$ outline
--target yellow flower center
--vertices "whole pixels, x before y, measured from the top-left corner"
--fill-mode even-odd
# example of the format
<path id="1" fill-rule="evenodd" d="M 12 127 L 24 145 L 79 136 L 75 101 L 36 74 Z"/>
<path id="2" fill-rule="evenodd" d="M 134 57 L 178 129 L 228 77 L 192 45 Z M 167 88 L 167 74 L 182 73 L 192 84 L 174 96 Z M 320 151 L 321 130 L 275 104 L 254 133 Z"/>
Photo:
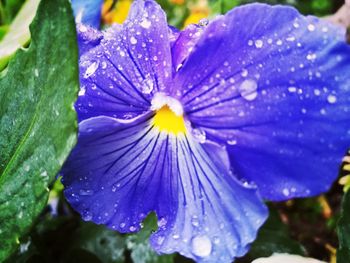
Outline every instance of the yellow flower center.
<path id="1" fill-rule="evenodd" d="M 185 133 L 186 129 L 184 120 L 183 115 L 177 115 L 170 109 L 168 105 L 164 105 L 158 110 L 157 110 L 154 118 L 153 121 L 154 126 L 160 130 L 166 132 L 170 133 L 174 133 L 176 135 L 180 133 Z"/>

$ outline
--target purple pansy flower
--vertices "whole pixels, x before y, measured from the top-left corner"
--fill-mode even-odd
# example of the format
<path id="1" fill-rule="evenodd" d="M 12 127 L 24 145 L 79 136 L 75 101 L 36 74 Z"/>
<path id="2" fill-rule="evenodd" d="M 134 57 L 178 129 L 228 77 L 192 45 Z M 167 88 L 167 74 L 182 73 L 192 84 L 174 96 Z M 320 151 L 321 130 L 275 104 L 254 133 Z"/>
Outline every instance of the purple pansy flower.
<path id="1" fill-rule="evenodd" d="M 86 220 L 105 225 L 122 233 L 139 231 L 145 217 L 154 210 L 157 215 L 159 228 L 150 238 L 151 245 L 159 253 L 178 252 L 197 261 L 210 262 L 227 262 L 246 253 L 258 230 L 266 218 L 267 210 L 261 198 L 268 200 L 279 200 L 317 195 L 327 190 L 336 177 L 341 158 L 350 144 L 350 47 L 345 44 L 343 30 L 312 17 L 303 17 L 294 8 L 257 4 L 247 5 L 235 9 L 204 27 L 192 25 L 180 32 L 168 27 L 165 14 L 155 1 L 149 0 L 135 0 L 126 23 L 113 26 L 102 33 L 83 25 L 78 26 L 80 50 L 81 88 L 76 106 L 80 123 L 78 143 L 62 170 L 66 197 L 75 210 Z"/>

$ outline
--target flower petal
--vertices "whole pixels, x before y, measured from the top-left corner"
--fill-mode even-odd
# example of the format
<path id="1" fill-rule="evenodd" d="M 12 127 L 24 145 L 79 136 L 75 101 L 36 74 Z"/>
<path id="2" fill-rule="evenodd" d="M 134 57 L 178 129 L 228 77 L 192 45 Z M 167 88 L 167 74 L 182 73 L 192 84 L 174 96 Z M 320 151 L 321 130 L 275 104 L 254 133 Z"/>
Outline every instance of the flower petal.
<path id="1" fill-rule="evenodd" d="M 230 262 L 234 257 L 243 255 L 248 250 L 248 244 L 255 239 L 257 231 L 267 216 L 267 211 L 254 189 L 243 187 L 228 171 L 229 162 L 225 150 L 215 145 L 201 145 L 185 135 L 177 135 L 160 132 L 153 125 L 151 113 L 130 121 L 122 121 L 108 117 L 91 118 L 80 123 L 80 133 L 78 143 L 64 167 L 62 181 L 65 186 L 65 196 L 75 210 L 82 214 L 83 219 L 106 225 L 121 232 L 134 232 L 139 230 L 143 220 L 151 211 L 155 211 L 158 217 L 159 230 L 151 236 L 151 244 L 158 252 L 165 253 L 179 252 L 198 261 L 216 261 L 219 257 L 222 262 Z"/>
<path id="2" fill-rule="evenodd" d="M 101 32 L 95 28 L 79 23 L 77 25 L 77 37 L 79 48 L 79 55 L 80 57 L 89 50 L 99 45 L 101 41 L 103 36 Z"/>
<path id="3" fill-rule="evenodd" d="M 231 262 L 236 257 L 244 255 L 249 250 L 249 245 L 256 237 L 257 231 L 265 220 L 268 214 L 265 207 L 257 196 L 254 188 L 244 188 L 234 177 L 225 166 L 227 155 L 225 149 L 210 143 L 201 145 L 187 136 L 177 138 L 176 144 L 177 154 L 177 166 L 179 170 L 178 208 L 175 219 L 169 218 L 169 225 L 161 226 L 158 231 L 151 238 L 151 245 L 158 251 L 165 253 L 177 252 L 198 262 Z"/>
<path id="4" fill-rule="evenodd" d="M 327 190 L 337 175 L 338 167 L 342 156 L 350 144 L 350 88 L 350 47 L 345 44 L 343 30 L 313 17 L 302 17 L 294 8 L 254 4 L 237 8 L 223 17 L 216 20 L 209 25 L 186 62 L 175 79 L 183 89 L 181 99 L 185 106 L 185 111 L 192 124 L 206 133 L 207 138 L 231 145 L 230 150 L 231 160 L 237 174 L 244 179 L 255 182 L 265 198 L 276 200 L 282 200 L 294 197 L 315 195 Z"/>
<path id="5" fill-rule="evenodd" d="M 193 49 L 193 48 L 199 39 L 203 31 L 203 28 L 197 25 L 192 24 L 188 26 L 182 31 L 177 34 L 176 39 L 172 45 L 173 70 L 178 71 L 182 66 L 185 61 L 186 60 Z"/>
<path id="6" fill-rule="evenodd" d="M 75 16 L 78 23 L 83 23 L 91 26 L 97 28 L 100 26 L 101 14 L 103 0 L 72 0 L 72 6 L 74 13 Z"/>
<path id="7" fill-rule="evenodd" d="M 152 96 L 155 92 L 164 90 L 170 86 L 170 80 L 172 76 L 169 31 L 164 12 L 155 1 L 147 0 L 138 0 L 133 3 L 129 16 L 123 25 L 114 25 L 103 33 L 103 38 L 99 45 L 85 53 L 80 60 L 80 69 L 81 91 L 76 106 L 80 120 L 101 115 L 127 119 L 132 118 L 143 113 L 149 109 Z"/>

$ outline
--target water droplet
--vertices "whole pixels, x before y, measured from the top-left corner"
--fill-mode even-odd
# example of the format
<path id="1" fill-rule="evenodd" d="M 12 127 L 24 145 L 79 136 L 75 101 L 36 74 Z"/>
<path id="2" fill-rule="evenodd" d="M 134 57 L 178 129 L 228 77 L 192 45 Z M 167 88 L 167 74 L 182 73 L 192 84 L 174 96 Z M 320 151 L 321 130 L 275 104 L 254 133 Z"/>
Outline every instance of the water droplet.
<path id="1" fill-rule="evenodd" d="M 207 236 L 197 236 L 192 239 L 192 251 L 194 255 L 201 257 L 205 257 L 210 255 L 212 250 L 212 244 L 210 240 Z"/>
<path id="2" fill-rule="evenodd" d="M 255 44 L 256 48 L 262 48 L 263 46 L 263 41 L 259 39 L 255 41 Z"/>
<path id="3" fill-rule="evenodd" d="M 84 96 L 86 91 L 86 88 L 83 86 L 82 86 L 79 91 L 78 95 L 80 96 Z"/>
<path id="4" fill-rule="evenodd" d="M 84 211 L 82 214 L 82 219 L 86 221 L 90 221 L 92 218 L 92 214 L 88 211 Z"/>
<path id="5" fill-rule="evenodd" d="M 107 64 L 104 60 L 101 64 L 101 68 L 104 69 L 108 68 L 107 67 Z"/>
<path id="6" fill-rule="evenodd" d="M 162 219 L 161 217 L 159 221 L 158 219 L 157 225 L 158 223 L 158 227 L 162 227 L 166 225 L 167 221 L 166 218 L 162 217 Z"/>
<path id="7" fill-rule="evenodd" d="M 134 45 L 137 43 L 137 39 L 136 38 L 132 36 L 130 39 L 130 43 Z"/>
<path id="8" fill-rule="evenodd" d="M 242 97 L 247 100 L 250 101 L 255 100 L 258 94 L 257 91 L 258 86 L 256 81 L 251 79 L 249 79 L 242 82 L 239 88 L 239 91 Z"/>
<path id="9" fill-rule="evenodd" d="M 290 192 L 288 188 L 284 188 L 282 191 L 283 195 L 285 196 L 289 196 L 290 194 Z"/>
<path id="10" fill-rule="evenodd" d="M 334 104 L 337 100 L 337 97 L 334 95 L 330 94 L 327 98 L 327 100 L 330 104 Z"/>
<path id="11" fill-rule="evenodd" d="M 141 27 L 142 27 L 146 29 L 150 28 L 151 24 L 151 22 L 149 20 L 145 19 L 140 23 Z"/>
<path id="12" fill-rule="evenodd" d="M 39 76 L 39 72 L 37 68 L 34 70 L 34 74 L 37 78 Z"/>
<path id="13" fill-rule="evenodd" d="M 79 195 L 88 196 L 89 196 L 93 194 L 93 191 L 91 190 L 86 190 L 82 189 L 79 191 Z"/>
<path id="14" fill-rule="evenodd" d="M 309 53 L 306 57 L 307 59 L 312 61 L 316 59 L 317 55 L 314 53 Z"/>
<path id="15" fill-rule="evenodd" d="M 134 226 L 130 226 L 129 230 L 132 232 L 136 231 L 138 229 Z"/>
<path id="16" fill-rule="evenodd" d="M 201 18 L 198 24 L 198 25 L 203 27 L 208 25 L 209 24 L 209 20 L 207 18 L 203 18 L 202 20 Z"/>
<path id="17" fill-rule="evenodd" d="M 196 227 L 199 226 L 199 220 L 197 216 L 193 216 L 191 220 L 192 225 Z"/>
<path id="18" fill-rule="evenodd" d="M 121 223 L 120 224 L 120 228 L 124 228 L 126 224 L 123 222 Z"/>
<path id="19" fill-rule="evenodd" d="M 241 73 L 242 78 L 243 77 L 247 77 L 248 75 L 248 70 L 244 69 L 243 69 Z"/>
<path id="20" fill-rule="evenodd" d="M 96 61 L 92 63 L 86 70 L 84 76 L 84 78 L 87 78 L 94 74 L 98 68 L 99 64 L 99 62 L 96 62 Z"/>
<path id="21" fill-rule="evenodd" d="M 200 129 L 193 129 L 192 132 L 193 136 L 201 143 L 205 143 L 206 141 L 206 135 L 205 131 L 204 131 Z"/>
<path id="22" fill-rule="evenodd" d="M 311 24 L 310 23 L 307 27 L 310 32 L 311 30 L 311 32 L 315 30 L 315 25 Z"/>
<path id="23" fill-rule="evenodd" d="M 142 84 L 141 89 L 142 93 L 146 94 L 150 94 L 153 90 L 154 88 L 154 84 L 152 79 L 147 76 L 146 77 L 142 82 Z"/>
<path id="24" fill-rule="evenodd" d="M 227 140 L 227 144 L 232 145 L 236 145 L 237 144 L 237 140 Z"/>
<path id="25" fill-rule="evenodd" d="M 288 91 L 292 93 L 296 92 L 297 90 L 297 88 L 293 86 L 289 87 L 288 86 Z"/>

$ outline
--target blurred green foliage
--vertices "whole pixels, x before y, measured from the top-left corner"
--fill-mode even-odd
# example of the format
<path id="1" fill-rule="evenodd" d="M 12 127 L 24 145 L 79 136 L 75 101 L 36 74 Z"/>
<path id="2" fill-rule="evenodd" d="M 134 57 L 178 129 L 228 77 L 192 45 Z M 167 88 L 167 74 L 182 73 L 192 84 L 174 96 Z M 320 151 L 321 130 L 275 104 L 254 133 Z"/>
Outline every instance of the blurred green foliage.
<path id="1" fill-rule="evenodd" d="M 2 25 L 6 25 L 10 24 L 18 12 L 25 0 L 0 0 L 0 26 Z M 0 34 L 0 40 L 1 38 L 1 32 Z"/>

